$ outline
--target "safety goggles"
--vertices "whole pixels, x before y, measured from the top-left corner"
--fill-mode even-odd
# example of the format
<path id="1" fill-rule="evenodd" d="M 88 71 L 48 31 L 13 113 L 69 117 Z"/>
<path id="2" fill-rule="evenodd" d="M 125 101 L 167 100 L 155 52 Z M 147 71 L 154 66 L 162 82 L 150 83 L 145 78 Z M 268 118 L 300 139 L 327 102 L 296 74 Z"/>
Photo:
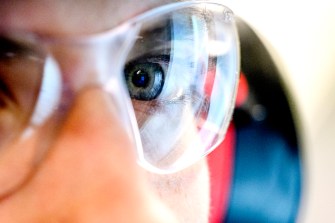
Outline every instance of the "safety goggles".
<path id="1" fill-rule="evenodd" d="M 52 141 L 76 95 L 89 87 L 98 87 L 107 92 L 119 112 L 120 119 L 134 144 L 139 164 L 148 170 L 157 173 L 170 173 L 186 168 L 208 154 L 223 140 L 233 109 L 239 71 L 239 52 L 238 39 L 232 11 L 223 5 L 209 2 L 180 2 L 166 5 L 146 12 L 130 20 L 107 32 L 92 36 L 81 37 L 51 38 L 24 32 L 10 30 L 0 31 L 0 184 L 10 188 L 25 179 L 43 157 L 49 141 Z M 34 146 L 30 149 L 25 148 L 22 143 L 34 137 L 39 132 Z M 20 168 L 17 178 L 10 176 L 9 168 Z M 63 63 L 69 64 L 73 60 L 73 68 L 70 72 L 64 69 Z"/>

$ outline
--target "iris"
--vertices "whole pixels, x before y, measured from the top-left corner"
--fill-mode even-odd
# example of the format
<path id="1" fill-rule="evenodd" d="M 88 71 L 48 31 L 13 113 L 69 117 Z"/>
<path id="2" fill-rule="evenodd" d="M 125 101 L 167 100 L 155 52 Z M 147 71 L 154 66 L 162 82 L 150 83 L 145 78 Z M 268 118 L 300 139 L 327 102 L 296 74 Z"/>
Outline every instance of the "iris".
<path id="1" fill-rule="evenodd" d="M 134 61 L 126 66 L 125 71 L 125 76 L 126 82 L 130 96 L 134 99 L 138 100 L 147 101 L 152 100 L 157 98 L 161 92 L 164 85 L 164 77 L 165 79 L 164 71 L 162 67 L 159 63 L 153 62 L 138 62 Z"/>

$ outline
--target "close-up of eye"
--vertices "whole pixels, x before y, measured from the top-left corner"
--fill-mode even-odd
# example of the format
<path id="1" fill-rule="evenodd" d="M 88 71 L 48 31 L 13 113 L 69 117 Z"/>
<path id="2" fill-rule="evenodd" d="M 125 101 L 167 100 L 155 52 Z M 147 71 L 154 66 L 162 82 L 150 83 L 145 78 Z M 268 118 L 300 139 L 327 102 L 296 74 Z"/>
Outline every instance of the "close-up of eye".
<path id="1" fill-rule="evenodd" d="M 166 67 L 169 60 L 164 56 L 154 57 L 149 57 L 131 61 L 131 62 L 126 65 L 124 72 L 126 82 L 129 92 L 131 98 L 136 100 L 149 101 L 155 99 L 159 96 L 162 91 L 164 84 L 166 73 Z"/>

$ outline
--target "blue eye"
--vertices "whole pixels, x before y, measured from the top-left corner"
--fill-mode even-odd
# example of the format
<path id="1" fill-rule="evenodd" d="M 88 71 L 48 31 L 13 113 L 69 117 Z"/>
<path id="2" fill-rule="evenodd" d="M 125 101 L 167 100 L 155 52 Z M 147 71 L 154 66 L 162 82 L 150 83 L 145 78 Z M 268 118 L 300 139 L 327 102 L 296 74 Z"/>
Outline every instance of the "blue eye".
<path id="1" fill-rule="evenodd" d="M 155 99 L 158 97 L 162 90 L 164 85 L 164 81 L 165 77 L 164 70 L 161 64 L 156 61 L 147 60 L 143 61 L 133 61 L 127 65 L 124 71 L 125 73 L 125 78 L 129 93 L 132 99 L 147 101 Z"/>

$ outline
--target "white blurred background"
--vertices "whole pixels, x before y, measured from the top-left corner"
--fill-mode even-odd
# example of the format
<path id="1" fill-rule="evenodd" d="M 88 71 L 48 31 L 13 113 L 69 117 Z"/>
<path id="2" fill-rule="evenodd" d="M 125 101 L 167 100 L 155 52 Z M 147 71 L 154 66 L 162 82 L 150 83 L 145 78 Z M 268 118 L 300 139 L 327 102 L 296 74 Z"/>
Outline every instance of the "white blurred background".
<path id="1" fill-rule="evenodd" d="M 304 174 L 303 179 L 303 188 L 302 209 L 299 216 L 299 222 L 307 223 L 324 222 L 335 222 L 335 0 L 320 0 L 316 1 L 306 0 L 228 0 L 227 5 L 239 16 L 249 23 L 265 42 L 272 55 L 276 60 L 292 95 L 292 101 L 295 105 L 296 116 L 299 129 L 302 148 Z"/>

